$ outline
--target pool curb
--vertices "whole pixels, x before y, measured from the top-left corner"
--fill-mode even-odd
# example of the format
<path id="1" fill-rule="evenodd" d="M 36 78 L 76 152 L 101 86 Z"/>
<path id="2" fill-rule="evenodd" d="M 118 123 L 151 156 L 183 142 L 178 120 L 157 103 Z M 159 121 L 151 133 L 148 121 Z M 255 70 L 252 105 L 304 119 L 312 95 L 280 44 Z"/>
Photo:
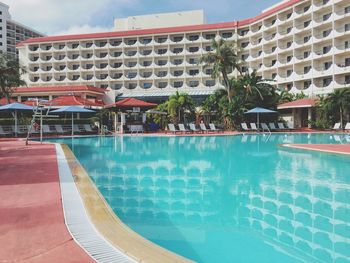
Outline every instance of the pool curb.
<path id="1" fill-rule="evenodd" d="M 71 179 L 76 189 L 83 206 L 84 212 L 89 219 L 94 228 L 107 244 L 111 246 L 118 252 L 124 254 L 125 261 L 108 261 L 111 262 L 153 262 L 157 263 L 178 262 L 194 262 L 159 246 L 144 238 L 132 230 L 127 226 L 117 217 L 95 185 L 68 146 L 63 144 L 62 145 L 56 144 L 60 147 L 66 161 Z M 98 261 L 102 263 L 107 261 Z"/>
<path id="2" fill-rule="evenodd" d="M 343 155 L 350 156 L 350 151 L 339 150 L 327 149 L 326 147 L 330 145 L 334 146 L 332 145 L 338 146 L 335 144 L 326 144 L 322 145 L 312 144 L 282 144 L 281 147 L 295 149 L 301 150 L 318 152 L 325 153 Z"/>
<path id="3" fill-rule="evenodd" d="M 56 150 L 58 169 L 61 193 L 63 210 L 65 223 L 71 235 L 78 245 L 91 257 L 97 262 L 107 263 L 114 262 L 137 262 L 130 258 L 124 253 L 113 246 L 97 231 L 85 210 L 84 204 L 76 185 L 75 180 L 70 168 L 69 163 L 64 152 L 64 148 L 59 144 L 55 144 Z"/>

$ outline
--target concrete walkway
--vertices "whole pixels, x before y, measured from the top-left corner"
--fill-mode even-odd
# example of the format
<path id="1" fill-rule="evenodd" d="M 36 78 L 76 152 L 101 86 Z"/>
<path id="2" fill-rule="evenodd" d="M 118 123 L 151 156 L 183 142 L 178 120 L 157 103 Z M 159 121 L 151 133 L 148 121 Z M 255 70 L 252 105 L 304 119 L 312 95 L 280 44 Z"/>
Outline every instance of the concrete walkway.
<path id="1" fill-rule="evenodd" d="M 61 201 L 59 181 L 55 147 L 54 145 L 32 143 L 26 147 L 22 141 L 0 141 L 0 262 L 95 262 L 80 247 L 72 238 L 65 225 Z"/>

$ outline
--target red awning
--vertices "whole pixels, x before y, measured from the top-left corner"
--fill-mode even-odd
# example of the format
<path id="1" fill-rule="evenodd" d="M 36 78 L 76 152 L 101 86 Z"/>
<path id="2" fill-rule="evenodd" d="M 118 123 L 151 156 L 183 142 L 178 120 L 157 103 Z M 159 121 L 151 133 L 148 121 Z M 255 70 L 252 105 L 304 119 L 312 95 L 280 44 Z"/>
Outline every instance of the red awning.
<path id="1" fill-rule="evenodd" d="M 47 105 L 56 106 L 92 106 L 103 107 L 104 105 L 105 104 L 101 101 L 93 101 L 76 96 L 70 95 L 64 95 L 66 96 L 61 96 L 56 98 L 52 100 L 47 102 Z"/>
<path id="2" fill-rule="evenodd" d="M 146 102 L 135 98 L 127 98 L 107 106 L 107 108 L 117 107 L 118 108 L 130 108 L 134 107 L 147 108 L 158 106 L 156 105 L 158 104 Z"/>
<path id="3" fill-rule="evenodd" d="M 285 109 L 302 108 L 310 108 L 315 106 L 316 104 L 317 99 L 307 98 L 303 98 L 305 99 L 301 99 L 290 102 L 284 103 L 277 106 L 277 109 Z"/>

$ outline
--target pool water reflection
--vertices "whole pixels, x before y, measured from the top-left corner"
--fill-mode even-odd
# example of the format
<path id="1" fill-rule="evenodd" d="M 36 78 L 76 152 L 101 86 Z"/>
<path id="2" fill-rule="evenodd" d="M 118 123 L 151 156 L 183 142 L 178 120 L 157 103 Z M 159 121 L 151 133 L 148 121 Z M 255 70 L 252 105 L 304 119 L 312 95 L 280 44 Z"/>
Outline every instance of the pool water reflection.
<path id="1" fill-rule="evenodd" d="M 281 148 L 277 145 L 284 143 L 338 143 L 347 139 L 327 134 L 305 134 L 294 135 L 280 134 L 268 136 L 258 135 L 203 137 L 105 137 L 66 139 L 55 140 L 69 145 L 116 214 L 130 227 L 148 239 L 172 251 L 199 262 L 350 262 L 350 157 L 345 156 Z"/>

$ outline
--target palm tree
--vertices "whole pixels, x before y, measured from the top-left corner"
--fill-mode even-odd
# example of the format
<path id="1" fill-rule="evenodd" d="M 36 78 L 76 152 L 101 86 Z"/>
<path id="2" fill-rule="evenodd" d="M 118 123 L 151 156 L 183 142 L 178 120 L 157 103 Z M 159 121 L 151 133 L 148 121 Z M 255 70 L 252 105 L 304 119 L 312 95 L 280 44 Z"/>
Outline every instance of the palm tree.
<path id="1" fill-rule="evenodd" d="M 25 81 L 21 80 L 21 75 L 25 73 L 25 68 L 21 67 L 17 59 L 12 56 L 8 54 L 0 54 L 0 97 L 6 97 L 8 103 L 10 103 L 10 99 L 13 89 L 14 88 L 20 86 L 26 85 Z"/>
<path id="2" fill-rule="evenodd" d="M 339 112 L 340 118 L 341 127 L 343 127 L 343 121 L 344 113 L 350 109 L 350 88 L 344 88 L 342 89 L 338 89 L 329 94 L 323 101 L 323 108 L 327 111 L 331 110 L 332 108 L 337 110 Z"/>
<path id="3" fill-rule="evenodd" d="M 204 63 L 204 68 L 209 67 L 213 68 L 211 75 L 213 79 L 218 79 L 222 76 L 223 84 L 227 92 L 227 96 L 229 101 L 231 101 L 231 91 L 232 87 L 230 86 L 229 77 L 228 75 L 234 70 L 237 69 L 240 74 L 241 74 L 238 51 L 237 46 L 235 42 L 227 42 L 222 39 L 217 40 L 213 39 L 212 42 L 212 48 L 215 50 L 209 52 L 201 57 L 200 63 Z"/>
<path id="4" fill-rule="evenodd" d="M 183 93 L 176 92 L 175 95 L 170 96 L 167 102 L 166 101 L 167 107 L 167 109 L 168 113 L 173 120 L 174 121 L 181 121 L 181 117 L 182 115 L 184 121 L 185 113 L 186 111 L 192 113 L 194 112 L 194 103 L 192 97 L 187 94 Z"/>

